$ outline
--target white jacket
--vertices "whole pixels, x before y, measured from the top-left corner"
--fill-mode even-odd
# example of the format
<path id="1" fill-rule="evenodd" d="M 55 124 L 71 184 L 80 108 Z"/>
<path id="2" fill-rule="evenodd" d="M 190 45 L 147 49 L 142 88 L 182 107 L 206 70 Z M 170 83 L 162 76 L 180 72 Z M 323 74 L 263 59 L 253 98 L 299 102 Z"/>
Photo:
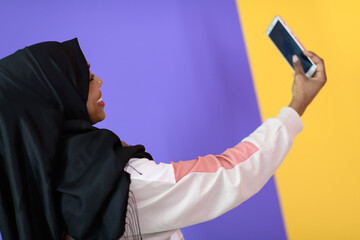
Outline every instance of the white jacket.
<path id="1" fill-rule="evenodd" d="M 142 237 L 147 240 L 154 239 L 158 240 L 165 239 L 178 240 L 183 238 L 180 228 L 211 220 L 234 208 L 252 196 L 260 190 L 275 172 L 284 159 L 291 147 L 295 137 L 302 129 L 302 122 L 296 111 L 289 107 L 282 109 L 278 117 L 268 119 L 248 137 L 244 139 L 234 147 L 228 149 L 220 155 L 209 155 L 188 161 L 181 161 L 177 163 L 166 164 L 162 163 L 158 164 L 147 159 L 132 158 L 125 170 L 132 175 L 130 188 L 136 199 Z"/>

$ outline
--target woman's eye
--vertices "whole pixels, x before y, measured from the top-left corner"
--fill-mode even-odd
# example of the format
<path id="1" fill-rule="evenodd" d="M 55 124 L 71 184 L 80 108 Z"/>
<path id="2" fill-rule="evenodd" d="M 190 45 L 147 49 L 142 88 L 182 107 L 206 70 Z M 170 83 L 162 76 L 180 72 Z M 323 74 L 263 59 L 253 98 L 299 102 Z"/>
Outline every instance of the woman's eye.
<path id="1" fill-rule="evenodd" d="M 94 80 L 94 75 L 91 75 L 90 77 L 90 81 Z"/>

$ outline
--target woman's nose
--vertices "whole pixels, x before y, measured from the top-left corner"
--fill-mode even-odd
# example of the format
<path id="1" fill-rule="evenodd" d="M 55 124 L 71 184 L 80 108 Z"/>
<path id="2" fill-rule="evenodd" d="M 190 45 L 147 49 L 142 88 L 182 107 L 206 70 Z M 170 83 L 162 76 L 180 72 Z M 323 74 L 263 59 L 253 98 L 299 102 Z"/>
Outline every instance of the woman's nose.
<path id="1" fill-rule="evenodd" d="M 98 87 L 100 88 L 101 87 L 103 83 L 102 79 L 98 78 L 97 79 Z"/>

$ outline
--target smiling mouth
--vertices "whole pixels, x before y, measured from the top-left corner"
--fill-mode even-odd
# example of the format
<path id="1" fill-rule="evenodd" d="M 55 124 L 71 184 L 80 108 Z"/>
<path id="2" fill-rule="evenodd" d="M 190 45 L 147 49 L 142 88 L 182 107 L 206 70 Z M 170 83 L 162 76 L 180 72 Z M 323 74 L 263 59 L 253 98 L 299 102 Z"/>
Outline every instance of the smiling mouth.
<path id="1" fill-rule="evenodd" d="M 101 99 L 103 98 L 101 96 L 97 101 L 97 106 L 102 107 L 106 106 L 105 105 L 105 102 Z"/>

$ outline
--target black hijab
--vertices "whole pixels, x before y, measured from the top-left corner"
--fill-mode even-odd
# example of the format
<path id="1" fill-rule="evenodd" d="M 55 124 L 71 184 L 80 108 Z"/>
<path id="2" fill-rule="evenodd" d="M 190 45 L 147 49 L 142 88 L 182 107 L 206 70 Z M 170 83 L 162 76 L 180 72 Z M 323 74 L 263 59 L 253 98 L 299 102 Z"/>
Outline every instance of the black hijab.
<path id="1" fill-rule="evenodd" d="M 89 87 L 89 72 L 86 61 L 77 41 L 77 38 L 63 43 L 55 42 L 44 42 L 22 49 L 7 57 L 0 60 L 0 229 L 3 239 L 60 239 L 64 232 L 76 239 L 117 239 L 123 235 L 129 194 L 130 176 L 123 170 L 130 158 L 137 157 L 151 158 L 142 145 L 123 147 L 119 138 L 109 130 L 95 128 L 90 124 L 86 104 Z"/>

